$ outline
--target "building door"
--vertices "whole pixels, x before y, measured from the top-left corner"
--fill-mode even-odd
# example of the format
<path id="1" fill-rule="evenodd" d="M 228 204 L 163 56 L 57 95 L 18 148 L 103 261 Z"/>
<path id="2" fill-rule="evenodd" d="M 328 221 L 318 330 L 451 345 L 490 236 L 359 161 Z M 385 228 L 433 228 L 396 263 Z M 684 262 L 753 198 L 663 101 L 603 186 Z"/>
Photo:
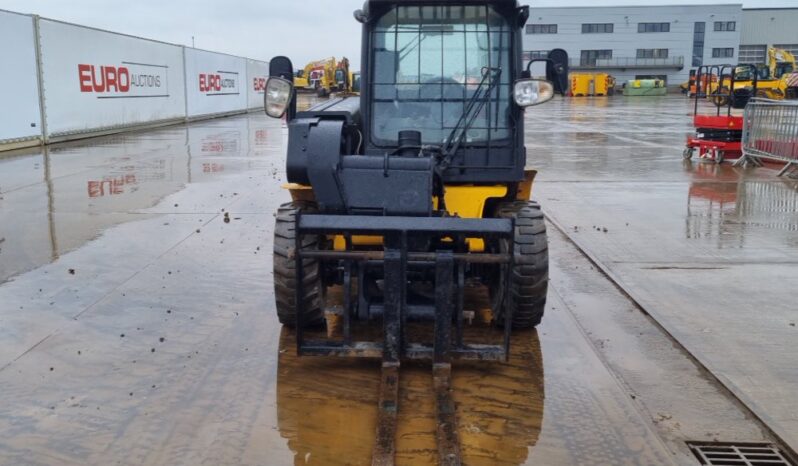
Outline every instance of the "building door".
<path id="1" fill-rule="evenodd" d="M 765 64 L 767 61 L 767 45 L 741 45 L 739 49 L 739 64 Z"/>

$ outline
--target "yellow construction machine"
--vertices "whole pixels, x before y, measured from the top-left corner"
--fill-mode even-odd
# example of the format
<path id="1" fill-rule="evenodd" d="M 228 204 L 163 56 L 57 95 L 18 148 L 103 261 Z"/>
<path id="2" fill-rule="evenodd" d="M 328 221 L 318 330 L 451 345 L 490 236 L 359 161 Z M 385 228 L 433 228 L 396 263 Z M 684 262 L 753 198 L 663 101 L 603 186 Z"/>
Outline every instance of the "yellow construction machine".
<path id="1" fill-rule="evenodd" d="M 336 58 L 332 57 L 326 59 L 309 62 L 303 69 L 295 71 L 293 81 L 295 88 L 301 91 L 314 91 L 321 96 L 325 96 L 329 94 L 334 82 L 335 71 L 337 66 Z"/>
<path id="2" fill-rule="evenodd" d="M 309 82 L 306 74 L 304 69 L 295 71 L 293 80 L 295 89 L 300 90 L 305 90 L 309 89 Z"/>
<path id="3" fill-rule="evenodd" d="M 798 67 L 795 56 L 793 54 L 786 50 L 774 48 L 768 48 L 768 66 L 772 77 L 780 78 L 793 72 L 798 71 Z"/>
<path id="4" fill-rule="evenodd" d="M 352 89 L 352 83 L 351 74 L 349 66 L 349 61 L 345 56 L 337 63 L 334 75 L 334 79 L 335 91 L 345 93 L 350 93 Z"/>
<path id="5" fill-rule="evenodd" d="M 325 97 L 334 92 L 351 92 L 351 81 L 349 69 L 349 60 L 345 57 L 338 61 L 333 57 L 315 61 L 309 63 L 301 70 L 295 72 L 293 81 L 294 87 L 298 90 L 307 90 L 316 92 L 319 97 Z"/>
<path id="6" fill-rule="evenodd" d="M 798 99 L 798 64 L 794 55 L 790 52 L 786 50 L 774 48 L 768 49 L 769 69 L 772 76 L 778 78 L 779 86 L 778 88 L 781 94 L 781 98 L 794 99 Z"/>
<path id="7" fill-rule="evenodd" d="M 286 119 L 288 128 L 286 176 L 293 201 L 282 205 L 276 214 L 273 262 L 276 318 L 295 335 L 297 355 L 371 358 L 383 361 L 372 465 L 394 465 L 400 363 L 409 360 L 431 360 L 436 406 L 438 464 L 461 465 L 460 450 L 451 381 L 452 360 L 508 361 L 511 331 L 537 327 L 544 315 L 548 285 L 548 253 L 545 221 L 540 205 L 530 198 L 535 171 L 527 169 L 527 156 L 535 153 L 524 146 L 525 110 L 535 114 L 534 124 L 550 112 L 531 109 L 553 98 L 555 91 L 564 94 L 568 86 L 568 54 L 558 48 L 522 67 L 522 38 L 530 10 L 516 0 L 369 0 L 353 15 L 362 25 L 362 93 L 358 97 L 335 98 L 298 113 L 292 81 L 293 65 L 287 57 L 272 57 L 265 101 L 267 115 Z M 471 289 L 481 293 L 488 316 L 475 326 L 465 323 L 476 315 L 464 294 Z M 546 62 L 546 80 L 531 78 L 530 66 L 537 61 Z M 452 59 L 442 68 L 440 60 L 444 53 Z"/>
<path id="8" fill-rule="evenodd" d="M 756 73 L 756 97 L 762 97 L 777 100 L 784 99 L 787 95 L 792 73 L 798 70 L 795 56 L 788 51 L 770 47 L 768 51 L 768 63 L 753 66 L 749 65 L 739 65 L 734 70 L 734 90 L 752 88 L 754 79 L 754 73 Z M 729 75 L 723 77 L 719 82 L 710 84 L 708 95 L 711 99 L 713 95 L 728 95 L 731 80 Z"/>

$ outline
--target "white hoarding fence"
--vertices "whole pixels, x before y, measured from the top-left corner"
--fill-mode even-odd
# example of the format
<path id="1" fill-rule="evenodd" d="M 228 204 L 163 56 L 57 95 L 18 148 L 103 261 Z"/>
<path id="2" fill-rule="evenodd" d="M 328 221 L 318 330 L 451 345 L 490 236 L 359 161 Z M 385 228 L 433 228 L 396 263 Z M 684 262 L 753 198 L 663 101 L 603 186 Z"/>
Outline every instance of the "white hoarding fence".
<path id="1" fill-rule="evenodd" d="M 244 84 L 247 74 L 246 59 L 238 57 L 185 47 L 185 75 L 188 119 L 205 116 L 241 112 L 247 110 L 247 91 Z"/>
<path id="2" fill-rule="evenodd" d="M 0 102 L 2 106 L 0 113 L 0 147 L 10 148 L 38 144 L 42 136 L 41 119 L 37 72 L 34 22 L 32 17 L 4 11 L 0 11 L 0 63 L 2 67 L 0 74 Z"/>
<path id="3" fill-rule="evenodd" d="M 247 100 L 249 109 L 262 109 L 264 106 L 264 94 L 266 81 L 269 75 L 269 63 L 250 59 L 247 59 Z"/>
<path id="4" fill-rule="evenodd" d="M 154 126 L 263 108 L 263 99 L 269 63 L 201 50 L 0 10 L 0 62 L 3 66 L 0 76 L 0 150 L 90 136 L 146 126 Z"/>
<path id="5" fill-rule="evenodd" d="M 66 139 L 75 136 L 185 119 L 185 91 L 184 87 L 182 47 L 50 20 L 40 19 L 39 24 L 42 83 L 48 139 Z"/>

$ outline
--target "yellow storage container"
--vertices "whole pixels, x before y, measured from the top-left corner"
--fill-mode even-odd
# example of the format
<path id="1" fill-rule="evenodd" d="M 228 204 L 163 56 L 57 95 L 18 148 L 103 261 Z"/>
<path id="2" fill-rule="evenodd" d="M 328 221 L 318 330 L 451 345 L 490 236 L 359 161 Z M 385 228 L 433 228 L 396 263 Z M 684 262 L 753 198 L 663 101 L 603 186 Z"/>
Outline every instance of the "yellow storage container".
<path id="1" fill-rule="evenodd" d="M 592 94 L 593 80 L 593 76 L 589 74 L 572 74 L 570 78 L 571 82 L 570 91 L 572 96 L 588 96 Z"/>
<path id="2" fill-rule="evenodd" d="M 605 73 L 598 73 L 594 75 L 594 95 L 599 96 L 607 96 L 614 95 L 615 85 L 615 78 L 609 74 Z"/>
<path id="3" fill-rule="evenodd" d="M 607 73 L 598 73 L 594 74 L 571 74 L 570 94 L 575 97 L 584 96 L 608 96 L 614 94 L 615 84 L 615 78 Z"/>

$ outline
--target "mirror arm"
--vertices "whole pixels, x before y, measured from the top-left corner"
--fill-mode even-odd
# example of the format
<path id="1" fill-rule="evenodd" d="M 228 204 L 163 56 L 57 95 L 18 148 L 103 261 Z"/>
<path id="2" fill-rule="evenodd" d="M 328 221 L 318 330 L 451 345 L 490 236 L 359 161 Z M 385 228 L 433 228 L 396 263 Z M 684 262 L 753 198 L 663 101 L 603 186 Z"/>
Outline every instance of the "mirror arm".
<path id="1" fill-rule="evenodd" d="M 549 63 L 553 68 L 557 65 L 552 59 L 548 58 L 539 58 L 535 59 L 531 59 L 522 75 L 522 78 L 531 78 L 531 67 L 533 63 L 540 62 L 546 62 L 548 67 Z M 558 86 L 561 87 L 560 92 L 563 97 L 567 94 L 565 94 L 564 86 Z M 558 75 L 558 80 L 561 73 L 561 70 L 554 69 Z"/>
<path id="2" fill-rule="evenodd" d="M 540 62 L 544 62 L 554 64 L 553 60 L 552 60 L 548 58 L 538 58 L 534 59 L 531 59 L 528 64 L 525 72 L 530 74 L 531 77 L 531 67 L 533 63 Z"/>

